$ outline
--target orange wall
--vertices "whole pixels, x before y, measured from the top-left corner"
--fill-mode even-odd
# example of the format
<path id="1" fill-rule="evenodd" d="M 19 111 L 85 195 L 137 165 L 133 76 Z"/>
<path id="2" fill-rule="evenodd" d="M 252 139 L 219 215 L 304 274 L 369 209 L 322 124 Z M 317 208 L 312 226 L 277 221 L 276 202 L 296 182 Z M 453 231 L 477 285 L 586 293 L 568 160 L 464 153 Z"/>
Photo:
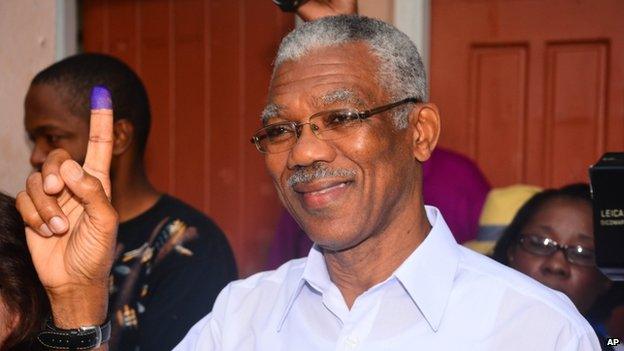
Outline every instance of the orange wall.
<path id="1" fill-rule="evenodd" d="M 248 140 L 259 125 L 259 115 L 265 102 L 272 61 L 281 37 L 293 27 L 294 16 L 281 13 L 271 1 L 193 0 L 176 1 L 166 0 L 100 0 L 83 2 L 82 10 L 84 51 L 109 53 L 122 59 L 133 67 L 144 80 L 151 100 L 153 119 L 146 160 L 149 176 L 158 188 L 181 198 L 211 216 L 226 233 L 235 252 L 241 274 L 245 276 L 262 268 L 280 208 L 273 186 L 264 169 L 263 159 Z"/>

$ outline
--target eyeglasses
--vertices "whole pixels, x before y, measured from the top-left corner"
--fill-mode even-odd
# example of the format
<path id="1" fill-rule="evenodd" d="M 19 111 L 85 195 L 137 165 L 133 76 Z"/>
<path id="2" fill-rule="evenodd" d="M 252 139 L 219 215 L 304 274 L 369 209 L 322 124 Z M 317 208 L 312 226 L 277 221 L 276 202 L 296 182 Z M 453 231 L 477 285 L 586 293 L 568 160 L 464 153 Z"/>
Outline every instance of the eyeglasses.
<path id="1" fill-rule="evenodd" d="M 536 235 L 525 235 L 520 236 L 519 242 L 524 249 L 530 253 L 541 256 L 550 256 L 557 251 L 562 251 L 569 262 L 583 266 L 595 266 L 595 252 L 592 250 L 579 245 L 562 245 L 551 239 Z"/>
<path id="2" fill-rule="evenodd" d="M 333 140 L 342 138 L 350 134 L 361 126 L 363 120 L 375 115 L 407 103 L 418 103 L 418 99 L 414 97 L 410 97 L 399 101 L 364 111 L 360 111 L 352 109 L 342 109 L 319 112 L 309 117 L 308 122 L 304 123 L 290 121 L 271 124 L 259 129 L 250 140 L 257 148 L 261 153 L 279 153 L 293 148 L 301 135 L 303 126 L 309 124 L 314 135 L 321 140 Z"/>

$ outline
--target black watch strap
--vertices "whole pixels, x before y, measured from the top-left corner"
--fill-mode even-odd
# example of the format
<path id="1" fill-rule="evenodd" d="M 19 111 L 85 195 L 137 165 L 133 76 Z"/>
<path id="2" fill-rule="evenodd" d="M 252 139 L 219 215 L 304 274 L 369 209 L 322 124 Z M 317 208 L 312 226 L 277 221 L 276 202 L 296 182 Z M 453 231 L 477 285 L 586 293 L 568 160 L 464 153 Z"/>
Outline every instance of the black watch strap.
<path id="1" fill-rule="evenodd" d="M 49 318 L 46 322 L 46 329 L 38 334 L 37 339 L 40 344 L 51 350 L 89 350 L 98 347 L 109 340 L 111 335 L 111 323 L 109 318 L 104 324 L 97 326 L 89 326 L 76 329 L 63 329 L 55 327 Z"/>
<path id="2" fill-rule="evenodd" d="M 306 2 L 309 0 L 273 0 L 273 1 L 282 11 L 287 12 L 296 12 L 297 9 Z"/>

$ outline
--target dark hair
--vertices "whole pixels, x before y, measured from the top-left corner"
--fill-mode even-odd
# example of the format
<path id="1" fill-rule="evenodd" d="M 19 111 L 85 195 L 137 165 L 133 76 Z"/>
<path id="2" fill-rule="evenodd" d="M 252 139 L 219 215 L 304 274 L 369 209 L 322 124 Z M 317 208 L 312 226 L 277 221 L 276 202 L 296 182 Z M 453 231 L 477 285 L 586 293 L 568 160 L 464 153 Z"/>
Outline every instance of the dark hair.
<path id="1" fill-rule="evenodd" d="M 508 257 L 508 250 L 517 243 L 521 232 L 539 210 L 547 203 L 554 199 L 567 199 L 587 202 L 591 206 L 591 198 L 589 185 L 585 183 L 578 183 L 565 186 L 559 189 L 548 189 L 536 194 L 531 198 L 520 208 L 510 224 L 505 230 L 495 246 L 492 256 L 495 260 L 509 266 Z"/>
<path id="2" fill-rule="evenodd" d="M 0 294 L 9 312 L 13 315 L 19 316 L 19 321 L 2 345 L 1 350 L 31 350 L 35 339 L 36 333 L 42 330 L 45 319 L 50 313 L 49 303 L 43 287 L 39 280 L 27 247 L 24 230 L 24 225 L 20 215 L 15 207 L 15 200 L 7 195 L 0 193 Z"/>
<path id="3" fill-rule="evenodd" d="M 120 119 L 125 119 L 132 123 L 139 156 L 143 156 L 149 132 L 151 116 L 148 97 L 145 87 L 136 73 L 126 64 L 117 58 L 103 54 L 89 53 L 84 53 L 68 57 L 44 69 L 33 78 L 31 85 L 48 84 L 57 88 L 69 105 L 70 111 L 78 116 L 88 119 L 90 115 L 90 96 L 92 88 L 96 85 L 104 85 L 109 89 L 112 95 L 115 120 Z"/>

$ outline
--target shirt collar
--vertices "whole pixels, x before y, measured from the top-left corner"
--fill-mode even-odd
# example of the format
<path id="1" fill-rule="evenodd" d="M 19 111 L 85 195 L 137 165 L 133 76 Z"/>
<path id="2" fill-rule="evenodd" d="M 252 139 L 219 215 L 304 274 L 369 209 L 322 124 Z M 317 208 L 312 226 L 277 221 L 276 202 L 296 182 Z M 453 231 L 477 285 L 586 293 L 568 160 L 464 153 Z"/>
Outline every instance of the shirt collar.
<path id="1" fill-rule="evenodd" d="M 393 275 L 401 284 L 422 313 L 432 329 L 437 331 L 445 310 L 452 288 L 459 261 L 459 253 L 458 246 L 441 214 L 437 208 L 430 206 L 425 206 L 427 216 L 432 228 L 426 238 L 400 266 Z M 313 245 L 307 257 L 305 267 L 281 315 L 277 329 L 279 333 L 292 306 L 306 283 L 313 289 L 322 293 L 328 289 L 332 283 L 322 254 L 316 245 Z"/>
<path id="2" fill-rule="evenodd" d="M 332 283 L 328 273 L 324 258 L 316 244 L 314 244 L 310 250 L 306 260 L 305 267 L 301 276 L 298 280 L 298 283 L 290 296 L 289 300 L 282 313 L 277 329 L 278 333 L 280 331 L 287 316 L 292 306 L 306 283 L 313 289 L 321 293 L 327 290 Z"/>
<path id="3" fill-rule="evenodd" d="M 426 238 L 395 272 L 394 276 L 399 280 L 411 298 L 418 307 L 433 330 L 437 332 L 449 299 L 459 262 L 459 254 L 458 245 L 438 209 L 434 207 L 425 206 L 428 218 L 432 228 Z"/>

